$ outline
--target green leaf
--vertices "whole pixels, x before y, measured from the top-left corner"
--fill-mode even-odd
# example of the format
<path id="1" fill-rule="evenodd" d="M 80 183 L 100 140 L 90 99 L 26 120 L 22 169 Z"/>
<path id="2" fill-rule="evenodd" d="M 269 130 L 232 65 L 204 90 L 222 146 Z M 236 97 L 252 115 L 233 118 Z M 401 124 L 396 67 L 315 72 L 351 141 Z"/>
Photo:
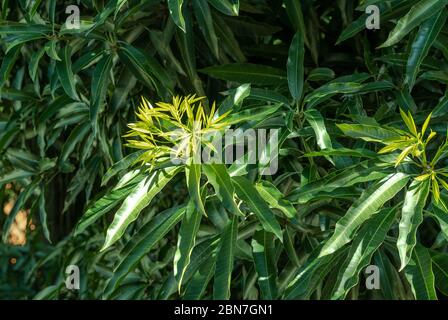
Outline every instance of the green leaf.
<path id="1" fill-rule="evenodd" d="M 326 129 L 323 117 L 320 112 L 315 109 L 309 109 L 304 113 L 305 117 L 312 127 L 315 133 L 318 146 L 322 149 L 332 149 L 332 144 L 331 139 Z"/>
<path id="2" fill-rule="evenodd" d="M 9 52 L 3 57 L 2 58 L 2 63 L 0 69 L 0 89 L 2 89 L 8 79 L 8 78 L 15 63 L 19 55 L 21 50 L 21 46 L 17 46 L 13 49 L 9 50 Z"/>
<path id="3" fill-rule="evenodd" d="M 403 270 L 410 260 L 411 258 L 412 252 L 417 242 L 416 236 L 418 227 L 423 221 L 423 211 L 425 207 L 430 188 L 430 179 L 421 182 L 417 181 L 413 182 L 406 193 L 404 204 L 402 210 L 402 216 L 399 225 L 399 234 L 397 242 L 397 245 L 401 263 L 400 270 Z"/>
<path id="4" fill-rule="evenodd" d="M 45 237 L 49 243 L 52 243 L 48 226 L 47 218 L 48 216 L 47 211 L 45 207 L 45 200 L 44 187 L 42 184 L 40 188 L 41 192 L 39 196 L 38 202 L 39 218 L 42 225 L 43 231 Z"/>
<path id="5" fill-rule="evenodd" d="M 448 296 L 448 255 L 446 254 L 435 254 L 432 258 L 432 265 L 435 278 L 435 284 L 438 290 L 444 294 L 446 296 Z"/>
<path id="6" fill-rule="evenodd" d="M 390 33 L 388 39 L 379 48 L 383 48 L 391 46 L 397 43 L 416 27 L 426 20 L 433 16 L 435 14 L 441 12 L 448 2 L 445 0 L 420 0 L 417 4 L 413 5 L 411 9 L 405 16 L 400 19 L 394 29 Z"/>
<path id="7" fill-rule="evenodd" d="M 210 8 L 206 0 L 193 0 L 193 5 L 194 11 L 199 27 L 205 38 L 209 47 L 212 51 L 216 58 L 219 58 L 219 52 L 218 39 L 216 35 L 213 23 L 213 19 L 211 13 Z"/>
<path id="8" fill-rule="evenodd" d="M 208 0 L 209 3 L 218 10 L 223 13 L 227 15 L 234 16 L 238 16 L 239 12 L 239 0 Z"/>
<path id="9" fill-rule="evenodd" d="M 238 216 L 234 216 L 225 228 L 222 233 L 219 247 L 216 259 L 216 263 L 213 287 L 213 298 L 216 300 L 228 300 L 230 297 L 231 278 L 233 269 L 234 259 L 238 229 Z"/>
<path id="10" fill-rule="evenodd" d="M 344 249 L 339 251 L 334 254 L 319 257 L 320 250 L 322 249 L 322 246 L 318 246 L 309 256 L 305 263 L 299 269 L 296 276 L 290 283 L 286 289 L 284 296 L 284 299 L 288 300 L 295 299 L 308 299 L 315 290 L 317 286 L 321 283 L 326 276 L 345 253 Z"/>
<path id="11" fill-rule="evenodd" d="M 102 178 L 101 185 L 103 186 L 107 184 L 109 180 L 115 176 L 120 172 L 128 168 L 133 165 L 140 156 L 145 153 L 145 150 L 140 150 L 138 151 L 130 154 L 124 158 L 112 165 L 106 172 L 103 176 Z"/>
<path id="12" fill-rule="evenodd" d="M 101 217 L 110 211 L 124 200 L 131 192 L 135 191 L 137 184 L 145 178 L 142 174 L 135 176 L 129 181 L 124 182 L 124 181 L 119 182 L 117 186 L 111 191 L 93 203 L 87 210 L 81 218 L 77 224 L 74 233 L 75 236 L 80 234 Z M 126 175 L 123 179 L 127 179 Z"/>
<path id="13" fill-rule="evenodd" d="M 249 83 L 261 85 L 278 85 L 286 83 L 287 78 L 283 70 L 274 68 L 273 67 L 255 64 L 243 63 L 234 63 L 232 64 L 227 64 L 209 67 L 199 70 L 199 71 L 217 79 L 243 83 Z"/>
<path id="14" fill-rule="evenodd" d="M 292 96 L 295 101 L 300 101 L 302 97 L 303 93 L 304 75 L 304 57 L 305 53 L 303 33 L 297 32 L 294 37 L 290 46 L 287 64 L 287 71 L 288 85 Z"/>
<path id="15" fill-rule="evenodd" d="M 237 215 L 244 216 L 235 202 L 234 197 L 235 193 L 235 189 L 233 185 L 230 177 L 224 164 L 206 164 L 202 166 L 202 167 L 206 176 L 208 180 L 212 185 L 218 197 L 222 202 L 225 208 L 231 212 Z"/>
<path id="16" fill-rule="evenodd" d="M 70 45 L 66 45 L 61 51 L 59 55 L 63 61 L 56 61 L 56 68 L 59 78 L 61 84 L 64 90 L 68 96 L 77 101 L 80 100 L 76 90 L 75 83 L 75 77 L 72 70 L 71 49 Z"/>
<path id="17" fill-rule="evenodd" d="M 400 139 L 400 134 L 395 129 L 391 129 L 383 127 L 373 125 L 355 124 L 337 124 L 337 127 L 345 134 L 343 135 L 349 136 L 353 138 L 362 139 L 366 141 L 381 142 L 387 140 Z"/>
<path id="18" fill-rule="evenodd" d="M 258 282 L 261 292 L 262 299 L 269 300 L 277 299 L 277 274 L 275 256 L 275 247 L 273 234 L 272 234 L 262 230 L 255 233 L 252 239 L 252 250 L 255 268 L 258 275 Z"/>
<path id="19" fill-rule="evenodd" d="M 177 247 L 176 252 L 174 258 L 174 275 L 176 279 L 178 284 L 178 288 L 179 292 L 183 282 L 183 278 L 186 270 L 189 264 L 192 251 L 195 245 L 196 238 L 199 228 L 201 221 L 202 216 L 201 212 L 195 209 L 194 202 L 190 200 L 189 204 L 187 206 L 186 212 L 183 218 L 181 226 L 179 231 Z"/>
<path id="20" fill-rule="evenodd" d="M 110 55 L 106 55 L 99 61 L 94 70 L 93 75 L 91 87 L 91 96 L 90 115 L 90 119 L 92 123 L 92 128 L 94 128 L 94 133 L 96 133 L 98 125 L 98 115 L 100 111 L 100 107 L 104 102 L 106 98 L 107 89 L 109 82 L 110 74 L 113 63 L 113 57 L 110 53 Z"/>
<path id="21" fill-rule="evenodd" d="M 275 234 L 280 241 L 283 241 L 282 232 L 279 224 L 274 215 L 257 190 L 251 182 L 244 177 L 240 176 L 236 177 L 231 177 L 237 194 L 250 208 L 257 216 L 265 230 L 274 234 Z"/>
<path id="22" fill-rule="evenodd" d="M 331 254 L 339 249 L 346 244 L 351 241 L 357 229 L 389 200 L 393 198 L 401 189 L 403 189 L 409 180 L 409 176 L 403 173 L 395 173 L 370 187 L 363 193 L 359 199 L 355 201 L 344 216 L 337 222 L 335 231 L 331 238 L 327 240 L 320 254 L 322 256 Z"/>
<path id="23" fill-rule="evenodd" d="M 59 158 L 59 162 L 62 163 L 66 161 L 75 148 L 77 144 L 81 142 L 85 137 L 91 128 L 91 126 L 89 122 L 85 122 L 78 125 L 73 129 L 65 143 L 62 149 L 61 154 Z"/>
<path id="24" fill-rule="evenodd" d="M 351 245 L 346 259 L 340 268 L 340 269 L 335 289 L 332 295 L 332 299 L 344 299 L 350 289 L 357 285 L 359 281 L 359 274 L 370 262 L 374 253 L 383 242 L 394 220 L 396 213 L 396 208 L 387 208 L 382 210 L 373 217 L 367 221 L 365 225 L 358 232 Z"/>
<path id="25" fill-rule="evenodd" d="M 182 31 L 186 32 L 185 25 L 185 20 L 182 13 L 183 7 L 183 0 L 167 0 L 170 13 L 173 20 L 176 24 Z"/>
<path id="26" fill-rule="evenodd" d="M 103 297 L 107 299 L 111 296 L 126 276 L 137 264 L 153 247 L 159 241 L 179 222 L 180 222 L 185 212 L 185 206 L 170 208 L 169 209 L 161 213 L 142 227 L 124 249 L 122 255 L 123 257 L 120 263 L 114 271 L 113 275 L 110 279 L 104 291 Z"/>
<path id="27" fill-rule="evenodd" d="M 280 190 L 279 190 L 271 183 L 267 181 L 262 181 L 256 184 L 256 188 L 259 193 L 264 200 L 268 203 L 270 207 L 280 210 L 287 217 L 291 219 L 297 217 L 297 211 L 294 207 L 289 201 L 285 200 L 283 195 Z"/>
<path id="28" fill-rule="evenodd" d="M 434 285 L 434 275 L 432 269 L 432 264 L 431 257 L 427 249 L 418 243 L 413 251 L 411 260 L 404 269 L 406 277 L 408 281 L 411 286 L 414 297 L 418 300 L 437 300 L 437 297 Z"/>
<path id="29" fill-rule="evenodd" d="M 431 47 L 444 26 L 447 19 L 447 13 L 445 10 L 441 10 L 440 12 L 424 22 L 420 28 L 411 47 L 411 51 L 407 62 L 405 82 L 409 87 L 411 92 L 424 58 L 426 57 Z"/>
<path id="30" fill-rule="evenodd" d="M 199 212 L 205 216 L 207 216 L 202 199 L 201 192 L 201 171 L 202 165 L 198 163 L 194 163 L 189 160 L 189 162 L 185 168 L 186 179 L 187 183 L 188 190 L 191 197 L 194 201 Z"/>
<path id="31" fill-rule="evenodd" d="M 3 225 L 2 238 L 3 243 L 7 243 L 10 230 L 14 222 L 18 212 L 22 209 L 28 199 L 32 194 L 35 190 L 37 186 L 39 181 L 35 181 L 30 184 L 21 192 L 17 198 L 11 211 L 7 217 Z"/>
<path id="32" fill-rule="evenodd" d="M 129 194 L 120 208 L 115 215 L 113 221 L 107 231 L 105 242 L 101 251 L 105 250 L 122 237 L 123 234 L 129 224 L 136 220 L 140 212 L 149 205 L 152 200 L 176 174 L 181 169 L 177 167 L 173 167 L 162 170 L 154 172 L 148 177 L 142 180 L 133 191 Z"/>

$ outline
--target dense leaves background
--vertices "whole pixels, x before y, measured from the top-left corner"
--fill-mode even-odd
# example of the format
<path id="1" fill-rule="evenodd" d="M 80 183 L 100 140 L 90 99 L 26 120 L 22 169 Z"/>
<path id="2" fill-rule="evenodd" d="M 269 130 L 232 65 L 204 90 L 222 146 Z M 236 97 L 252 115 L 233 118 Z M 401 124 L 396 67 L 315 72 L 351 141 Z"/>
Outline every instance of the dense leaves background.
<path id="1" fill-rule="evenodd" d="M 444 187 L 448 99 L 446 92 L 448 80 L 447 0 L 344 1 L 283 0 L 141 0 L 83 1 L 1 0 L 0 139 L 0 203 L 15 202 L 9 215 L 0 214 L 3 242 L 0 246 L 0 298 L 68 298 L 171 299 L 176 298 L 299 299 L 434 299 L 448 296 L 448 217 Z M 128 123 L 133 123 L 142 96 L 151 102 L 170 101 L 175 94 L 207 96 L 204 106 L 207 113 L 216 100 L 219 114 L 231 111 L 232 127 L 281 129 L 280 171 L 274 176 L 258 176 L 256 168 L 185 166 L 174 168 L 168 177 L 158 169 L 150 176 L 163 184 L 163 191 L 143 177 L 149 173 L 134 173 L 136 154 L 123 143 Z M 38 228 L 27 228 L 27 243 L 21 247 L 7 245 L 11 226 L 20 209 L 29 209 L 29 218 Z M 81 267 L 81 291 L 68 291 L 64 284 L 66 266 L 73 264 Z M 364 269 L 373 263 L 381 269 L 381 290 L 365 290 Z M 376 3 L 381 11 L 381 30 L 365 30 L 365 6 Z M 80 6 L 82 23 L 80 30 L 65 29 L 66 7 L 73 4 Z M 429 159 L 440 158 L 437 163 L 422 162 L 424 148 Z M 136 190 L 141 193 L 140 207 L 136 210 Z M 125 223 L 117 227 L 113 220 L 123 216 Z M 431 129 L 437 136 L 426 139 Z"/>

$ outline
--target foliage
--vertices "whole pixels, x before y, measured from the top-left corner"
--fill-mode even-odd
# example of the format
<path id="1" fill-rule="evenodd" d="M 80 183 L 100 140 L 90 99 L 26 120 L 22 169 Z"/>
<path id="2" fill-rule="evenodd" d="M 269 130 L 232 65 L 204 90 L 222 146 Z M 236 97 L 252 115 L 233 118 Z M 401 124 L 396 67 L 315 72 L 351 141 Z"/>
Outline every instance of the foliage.
<path id="1" fill-rule="evenodd" d="M 9 215 L 0 215 L 3 243 L 0 247 L 0 298 L 73 299 L 434 299 L 447 297 L 448 199 L 447 61 L 448 57 L 447 0 L 336 1 L 296 0 L 108 0 L 77 0 L 82 16 L 81 29 L 67 29 L 65 9 L 71 1 L 0 1 L 0 204 L 15 203 Z M 279 129 L 278 173 L 262 176 L 262 164 L 200 164 L 194 157 L 199 147 L 215 148 L 203 135 L 232 129 Z M 29 208 L 27 242 L 22 248 L 7 244 L 18 211 Z M 75 264 L 81 268 L 81 290 L 72 291 L 65 289 L 65 267 Z M 364 269 L 373 263 L 381 271 L 381 289 L 366 290 Z M 371 4 L 380 6 L 381 30 L 367 30 L 365 8 Z M 172 154 L 187 161 L 172 162 Z"/>

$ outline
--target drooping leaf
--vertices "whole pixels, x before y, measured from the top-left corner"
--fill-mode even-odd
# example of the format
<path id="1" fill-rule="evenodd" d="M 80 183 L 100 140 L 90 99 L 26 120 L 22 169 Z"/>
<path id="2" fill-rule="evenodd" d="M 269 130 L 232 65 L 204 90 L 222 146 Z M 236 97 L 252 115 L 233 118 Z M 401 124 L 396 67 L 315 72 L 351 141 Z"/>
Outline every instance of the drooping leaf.
<path id="1" fill-rule="evenodd" d="M 403 203 L 402 215 L 399 226 L 399 234 L 397 244 L 399 254 L 401 262 L 400 271 L 409 263 L 414 248 L 417 242 L 416 236 L 418 227 L 423 221 L 423 211 L 425 207 L 427 198 L 429 194 L 430 184 L 430 180 L 426 180 L 421 182 L 417 181 L 413 182 L 406 193 L 404 204 Z"/>
<path id="2" fill-rule="evenodd" d="M 409 180 L 409 176 L 403 173 L 395 173 L 370 187 L 363 193 L 359 199 L 355 201 L 344 216 L 337 222 L 334 234 L 332 236 L 325 244 L 320 253 L 321 256 L 329 255 L 336 251 L 353 239 L 354 234 L 359 227 L 389 200 L 395 196 L 406 185 Z"/>

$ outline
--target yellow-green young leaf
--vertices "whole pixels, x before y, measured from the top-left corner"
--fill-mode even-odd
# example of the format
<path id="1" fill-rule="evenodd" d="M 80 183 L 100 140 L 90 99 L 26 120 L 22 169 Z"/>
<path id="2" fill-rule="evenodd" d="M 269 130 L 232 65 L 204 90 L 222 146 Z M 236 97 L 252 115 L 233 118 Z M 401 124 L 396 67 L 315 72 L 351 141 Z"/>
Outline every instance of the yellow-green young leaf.
<path id="1" fill-rule="evenodd" d="M 437 295 L 435 289 L 434 276 L 432 268 L 432 262 L 431 257 L 427 249 L 418 243 L 413 251 L 411 260 L 407 265 L 404 271 L 407 279 L 410 285 L 415 298 L 418 300 L 437 300 Z"/>
<path id="2" fill-rule="evenodd" d="M 397 158 L 395 162 L 395 167 L 396 167 L 411 153 L 414 148 L 414 146 L 412 145 L 407 147 L 406 147 L 400 154 Z"/>
<path id="3" fill-rule="evenodd" d="M 107 231 L 105 242 L 101 250 L 103 251 L 109 247 L 114 243 L 121 238 L 124 232 L 131 222 L 135 221 L 140 213 L 164 187 L 174 176 L 181 168 L 175 167 L 171 167 L 166 169 L 153 172 L 149 177 L 143 179 L 131 193 L 127 197 L 122 205 L 115 215 L 113 220 Z"/>
<path id="4" fill-rule="evenodd" d="M 363 193 L 360 198 L 356 200 L 343 217 L 337 222 L 334 234 L 326 242 L 320 253 L 320 256 L 330 255 L 351 241 L 357 229 L 379 209 L 381 208 L 384 203 L 391 199 L 402 189 L 403 189 L 409 180 L 409 176 L 403 173 L 396 173 L 391 175 L 390 175 L 378 183 L 374 184 L 365 191 Z"/>
<path id="5" fill-rule="evenodd" d="M 289 89 L 294 101 L 298 101 L 302 98 L 304 81 L 304 57 L 305 53 L 304 42 L 304 38 L 303 33 L 297 32 L 294 37 L 291 44 L 288 57 L 287 64 L 287 73 L 288 83 Z"/>
<path id="6" fill-rule="evenodd" d="M 205 174 L 212 185 L 218 197 L 222 202 L 225 208 L 231 212 L 237 215 L 244 216 L 235 202 L 234 196 L 235 194 L 235 189 L 233 185 L 230 177 L 224 164 L 204 164 L 202 167 Z"/>
<path id="7" fill-rule="evenodd" d="M 281 228 L 275 216 L 252 183 L 246 178 L 241 176 L 231 177 L 238 197 L 242 199 L 257 216 L 265 230 L 274 234 L 275 234 L 280 241 L 283 241 L 283 238 Z"/>
<path id="8" fill-rule="evenodd" d="M 386 42 L 381 45 L 380 48 L 391 46 L 397 43 L 416 27 L 429 18 L 443 10 L 447 3 L 447 0 L 420 0 L 417 4 L 413 5 L 411 9 L 405 16 L 400 19 L 395 27 L 391 32 Z"/>
<path id="9" fill-rule="evenodd" d="M 184 32 L 186 32 L 185 26 L 185 22 L 182 11 L 183 11 L 183 0 L 167 0 L 170 13 L 173 20 L 180 29 Z"/>
<path id="10" fill-rule="evenodd" d="M 239 12 L 239 0 L 208 0 L 211 5 L 221 12 L 227 15 L 234 16 L 238 16 Z"/>
<path id="11" fill-rule="evenodd" d="M 233 269 L 234 259 L 238 230 L 238 217 L 234 215 L 231 220 L 222 232 L 219 249 L 217 254 L 213 287 L 213 298 L 216 300 L 228 300 L 230 297 L 230 293 L 231 277 Z"/>
<path id="12" fill-rule="evenodd" d="M 357 234 L 352 243 L 346 259 L 340 269 L 337 282 L 332 295 L 332 299 L 344 299 L 351 288 L 358 284 L 360 272 L 369 264 L 374 253 L 383 242 L 394 220 L 396 213 L 396 208 L 386 208 L 375 214 L 373 218 L 369 219 Z"/>
<path id="13" fill-rule="evenodd" d="M 405 82 L 409 87 L 411 92 L 424 58 L 426 57 L 431 47 L 444 26 L 447 19 L 447 13 L 445 8 L 427 20 L 421 25 L 419 30 L 411 47 L 411 51 L 407 62 Z M 425 130 L 422 129 L 423 135 Z"/>
<path id="14" fill-rule="evenodd" d="M 426 180 L 422 182 L 414 181 L 410 186 L 406 193 L 402 210 L 402 214 L 399 226 L 399 234 L 397 244 L 399 254 L 401 262 L 400 270 L 402 270 L 408 263 L 410 259 L 414 248 L 417 242 L 416 237 L 418 226 L 423 222 L 423 209 L 425 208 L 426 202 L 429 192 L 430 180 Z"/>
<path id="15" fill-rule="evenodd" d="M 432 116 L 432 112 L 431 112 L 426 119 L 422 127 L 421 134 L 422 132 L 422 137 L 423 137 L 426 131 Z"/>
<path id="16" fill-rule="evenodd" d="M 132 239 L 124 248 L 120 255 L 122 258 L 118 267 L 114 270 L 113 275 L 108 282 L 104 291 L 103 297 L 108 300 L 126 276 L 136 265 L 152 248 L 160 240 L 181 220 L 185 212 L 185 206 L 180 206 L 169 209 L 161 213 L 147 223 L 134 235 Z"/>
<path id="17" fill-rule="evenodd" d="M 179 292 L 183 282 L 183 278 L 186 270 L 190 262 L 190 257 L 193 249 L 195 245 L 196 238 L 199 228 L 201 220 L 202 214 L 197 209 L 196 211 L 194 203 L 191 199 L 188 205 L 179 231 L 177 247 L 176 252 L 174 258 L 174 275 L 176 279 L 178 284 L 178 288 Z"/>
<path id="18" fill-rule="evenodd" d="M 403 120 L 411 133 L 415 136 L 419 135 L 418 134 L 416 126 L 412 116 L 410 112 L 407 115 L 400 107 L 400 114 Z"/>
<path id="19" fill-rule="evenodd" d="M 263 230 L 262 230 L 255 233 L 252 239 L 252 252 L 254 261 L 255 269 L 258 275 L 258 282 L 261 292 L 262 299 L 269 300 L 273 300 L 277 298 L 277 272 L 275 254 L 274 235 Z"/>

